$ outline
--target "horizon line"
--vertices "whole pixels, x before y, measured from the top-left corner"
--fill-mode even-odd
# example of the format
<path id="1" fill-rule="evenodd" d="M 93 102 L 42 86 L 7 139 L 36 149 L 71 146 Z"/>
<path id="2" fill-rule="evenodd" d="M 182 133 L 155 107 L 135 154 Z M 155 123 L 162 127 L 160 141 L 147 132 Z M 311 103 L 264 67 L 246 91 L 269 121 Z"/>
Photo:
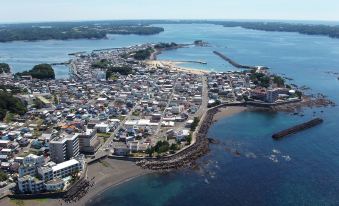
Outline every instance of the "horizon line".
<path id="1" fill-rule="evenodd" d="M 58 20 L 36 21 L 23 21 L 5 22 L 1 22 L 0 20 L 0 25 L 21 24 L 31 24 L 52 23 L 63 23 L 90 22 L 119 21 L 247 21 L 258 22 L 262 21 L 283 22 L 334 22 L 332 23 L 338 22 L 339 24 L 339 20 L 324 20 L 326 19 L 321 20 L 297 19 L 212 19 L 214 18 L 208 19 L 203 19 L 199 18 L 195 19 L 190 19 L 186 18 L 180 19 L 171 18 L 165 19 L 150 19 L 146 18 L 144 19 L 86 19 L 80 20 L 75 19 L 71 20 Z"/>

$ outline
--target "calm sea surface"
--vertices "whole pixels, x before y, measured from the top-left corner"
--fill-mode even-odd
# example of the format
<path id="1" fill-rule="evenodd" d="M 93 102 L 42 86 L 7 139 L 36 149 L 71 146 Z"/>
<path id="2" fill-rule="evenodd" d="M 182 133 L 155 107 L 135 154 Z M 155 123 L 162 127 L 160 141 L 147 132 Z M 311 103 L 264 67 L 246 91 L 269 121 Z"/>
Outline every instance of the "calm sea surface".
<path id="1" fill-rule="evenodd" d="M 303 117 L 280 113 L 246 112 L 220 120 L 211 127 L 209 133 L 210 137 L 220 140 L 220 144 L 211 145 L 211 152 L 200 160 L 200 169 L 196 171 L 185 170 L 166 174 L 154 174 L 141 177 L 107 191 L 97 198 L 92 205 L 137 205 L 141 206 L 186 205 L 262 205 L 305 205 L 316 206 L 339 205 L 339 108 L 335 108 L 306 109 Z M 210 43 L 209 47 L 192 47 L 165 52 L 159 56 L 160 59 L 183 60 L 197 60 L 206 61 L 208 65 L 185 64 L 185 66 L 214 71 L 236 70 L 211 52 L 215 50 L 222 52 L 242 64 L 268 66 L 276 73 L 285 75 L 293 79 L 291 83 L 311 87 L 310 93 L 323 93 L 335 102 L 339 104 L 339 74 L 332 74 L 339 71 L 339 40 L 318 36 L 308 36 L 295 33 L 252 31 L 239 28 L 225 28 L 220 26 L 192 24 L 193 25 L 163 25 L 165 32 L 154 36 L 112 35 L 109 40 L 80 40 L 2 43 L 0 47 L 0 62 L 8 62 L 15 72 L 30 69 L 37 63 L 52 63 L 69 60 L 68 53 L 80 51 L 89 51 L 96 49 L 127 46 L 149 42 L 167 42 L 190 43 L 199 38 Z M 325 120 L 324 124 L 280 141 L 272 141 L 271 134 L 277 131 L 312 118 L 314 116 L 320 116 Z M 68 74 L 67 67 L 55 68 L 58 78 L 66 78 Z M 233 155 L 235 151 L 241 152 L 240 157 Z"/>

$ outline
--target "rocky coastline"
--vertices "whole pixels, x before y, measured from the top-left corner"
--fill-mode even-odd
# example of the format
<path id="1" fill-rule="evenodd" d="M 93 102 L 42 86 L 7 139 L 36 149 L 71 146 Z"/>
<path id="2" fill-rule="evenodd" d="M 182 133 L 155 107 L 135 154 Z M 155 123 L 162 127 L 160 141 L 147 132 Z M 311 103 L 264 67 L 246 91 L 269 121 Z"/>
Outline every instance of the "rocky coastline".
<path id="1" fill-rule="evenodd" d="M 166 157 L 160 157 L 156 159 L 147 160 L 143 160 L 136 162 L 137 165 L 144 169 L 154 170 L 159 171 L 165 171 L 178 169 L 183 168 L 188 168 L 196 166 L 196 160 L 209 152 L 209 145 L 210 141 L 207 137 L 207 133 L 209 128 L 213 123 L 214 115 L 220 110 L 217 108 L 213 108 L 208 110 L 204 116 L 195 134 L 195 142 L 191 146 L 184 150 L 174 155 Z"/>

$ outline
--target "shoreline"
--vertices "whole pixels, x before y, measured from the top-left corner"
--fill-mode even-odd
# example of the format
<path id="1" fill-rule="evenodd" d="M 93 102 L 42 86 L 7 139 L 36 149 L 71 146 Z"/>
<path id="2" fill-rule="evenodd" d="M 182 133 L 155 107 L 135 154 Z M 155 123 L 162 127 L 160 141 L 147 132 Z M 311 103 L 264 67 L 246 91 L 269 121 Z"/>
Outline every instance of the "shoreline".
<path id="1" fill-rule="evenodd" d="M 148 169 L 144 169 L 138 166 L 133 162 L 129 162 L 134 166 L 138 168 L 139 172 L 131 176 L 124 178 L 117 179 L 114 181 L 106 181 L 112 177 L 105 178 L 98 182 L 96 182 L 95 187 L 83 198 L 78 202 L 74 204 L 75 206 L 86 205 L 90 204 L 101 195 L 108 190 L 135 179 L 142 176 L 156 172 Z M 156 64 L 163 64 L 164 66 L 168 66 L 170 70 L 180 71 L 195 74 L 206 74 L 210 72 L 202 70 L 198 70 L 191 68 L 185 68 L 178 65 L 183 62 L 177 61 L 168 61 L 150 60 L 145 63 L 153 65 Z M 248 107 L 236 106 L 228 106 L 230 107 L 221 108 L 215 113 L 213 118 L 213 122 L 218 121 L 223 118 L 228 117 L 246 111 Z M 178 68 L 172 68 L 176 66 Z M 115 160 L 118 161 L 120 160 Z"/>
<path id="2" fill-rule="evenodd" d="M 210 71 L 199 69 L 191 68 L 187 67 L 183 67 L 179 64 L 186 63 L 181 61 L 163 60 L 149 60 L 145 62 L 145 63 L 151 66 L 158 67 L 158 66 L 163 67 L 167 67 L 169 70 L 177 72 L 184 72 L 194 74 L 202 75 L 210 73 Z"/>
<path id="3" fill-rule="evenodd" d="M 7 197 L 0 199 L 0 206 L 14 206 L 22 203 L 26 206 L 41 206 L 46 205 L 47 200 L 49 205 L 50 206 L 58 206 L 63 205 L 82 206 L 90 204 L 101 195 L 106 191 L 110 189 L 118 186 L 128 182 L 136 178 L 140 177 L 144 175 L 150 174 L 155 171 L 146 170 L 139 167 L 134 162 L 128 161 L 118 160 L 106 158 L 101 161 L 95 163 L 88 166 L 88 172 L 87 179 L 91 179 L 95 176 L 94 180 L 95 184 L 83 198 L 76 202 L 67 203 L 60 198 L 52 199 L 48 198 L 34 199 L 23 200 L 15 199 L 11 199 Z"/>
<path id="4" fill-rule="evenodd" d="M 100 197 L 100 195 L 101 195 L 108 190 L 128 182 L 133 180 L 139 177 L 156 172 L 157 171 L 154 171 L 143 169 L 138 166 L 133 162 L 129 162 L 129 163 L 134 166 L 131 167 L 137 167 L 136 172 L 136 173 L 130 176 L 123 178 L 117 179 L 114 181 L 107 181 L 110 177 L 105 178 L 97 182 L 96 183 L 94 188 L 83 198 L 78 202 L 74 204 L 75 206 L 86 205 L 93 203 L 94 200 Z M 231 106 L 230 107 L 222 108 L 214 115 L 214 117 L 213 121 L 218 121 L 223 118 L 232 116 L 233 115 L 246 111 L 247 109 L 246 107 L 236 106 L 235 107 Z M 121 161 L 119 160 L 111 160 L 114 161 Z M 105 183 L 106 184 L 101 184 L 101 183 Z M 101 163 L 97 163 L 95 164 L 99 164 Z"/>
<path id="5" fill-rule="evenodd" d="M 142 169 L 133 163 L 135 162 L 120 160 L 116 160 L 107 158 L 102 161 L 109 163 L 108 167 L 105 162 L 103 165 L 101 162 L 94 163 L 93 165 L 90 165 L 89 174 L 93 174 L 88 176 L 88 180 L 95 176 L 95 183 L 94 187 L 90 190 L 88 194 L 77 202 L 76 203 L 66 204 L 67 205 L 81 206 L 90 204 L 101 195 L 108 190 L 128 182 L 136 178 L 152 173 L 152 171 Z"/>
<path id="6" fill-rule="evenodd" d="M 105 192 L 110 189 L 131 181 L 139 177 L 149 174 L 158 172 L 153 170 L 144 169 L 136 165 L 135 162 L 122 160 L 118 160 L 106 158 L 102 161 L 109 163 L 109 167 L 103 163 L 99 162 L 93 164 L 89 166 L 88 171 L 88 180 L 95 176 L 95 183 L 94 187 L 90 190 L 88 194 L 77 202 L 73 203 L 66 203 L 60 199 L 48 199 L 48 203 L 52 206 L 66 205 L 81 206 L 92 204 L 95 199 L 99 198 Z M 230 117 L 237 114 L 248 111 L 252 109 L 245 106 L 227 106 L 225 107 L 218 108 L 213 115 L 211 124 L 221 120 L 221 119 Z M 37 206 L 44 205 L 44 199 L 34 199 L 32 200 L 24 200 L 24 205 L 29 206 Z M 15 200 L 11 200 L 7 197 L 0 200 L 0 204 L 6 206 L 13 206 L 17 205 Z"/>
<path id="7" fill-rule="evenodd" d="M 216 122 L 226 117 L 230 117 L 232 116 L 248 110 L 248 108 L 244 106 L 226 106 L 228 107 L 219 108 L 219 110 L 214 116 L 213 121 Z"/>

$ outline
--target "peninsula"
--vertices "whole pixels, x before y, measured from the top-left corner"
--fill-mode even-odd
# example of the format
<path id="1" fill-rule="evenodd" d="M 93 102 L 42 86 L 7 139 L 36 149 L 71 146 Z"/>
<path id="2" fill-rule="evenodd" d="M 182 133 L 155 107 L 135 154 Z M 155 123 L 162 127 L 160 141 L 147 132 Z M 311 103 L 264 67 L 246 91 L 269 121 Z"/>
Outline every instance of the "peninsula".
<path id="1" fill-rule="evenodd" d="M 107 35 L 112 34 L 121 34 L 125 35 L 129 34 L 144 35 L 148 35 L 157 34 L 165 30 L 159 27 L 150 26 L 147 24 L 141 24 L 136 21 L 92 21 L 90 22 L 60 22 L 38 23 L 10 24 L 6 24 L 0 25 L 0 42 L 21 41 L 57 40 L 80 39 L 102 39 L 107 38 Z"/>
<path id="2" fill-rule="evenodd" d="M 175 43 L 152 43 L 128 47 L 94 51 L 88 54 L 76 54 L 69 62 L 71 75 L 70 79 L 56 80 L 48 72 L 48 77 L 34 74 L 46 69 L 50 71 L 50 65 L 39 65 L 19 78 L 15 78 L 11 75 L 1 75 L 1 95 L 5 95 L 5 108 L 1 108 L 3 120 L 0 124 L 0 137 L 7 137 L 0 141 L 5 164 L 2 165 L 6 185 L 1 191 L 0 195 L 18 199 L 53 198 L 50 205 L 59 205 L 61 200 L 65 203 L 83 205 L 96 195 L 113 185 L 117 185 L 134 177 L 154 171 L 167 171 L 194 166 L 197 159 L 209 152 L 209 143 L 214 141 L 207 138 L 207 131 L 218 113 L 228 114 L 225 109 L 236 107 L 229 115 L 247 106 L 275 110 L 287 105 L 295 108 L 309 104 L 331 104 L 331 101 L 319 101 L 320 97 L 314 99 L 305 97 L 297 86 L 289 85 L 282 77 L 271 73 L 264 67 L 252 67 L 243 71 L 209 72 L 180 67 L 176 62 L 156 60 L 156 54 L 165 49 L 175 49 L 181 46 Z M 4 118 L 7 109 L 11 114 L 11 118 Z"/>

